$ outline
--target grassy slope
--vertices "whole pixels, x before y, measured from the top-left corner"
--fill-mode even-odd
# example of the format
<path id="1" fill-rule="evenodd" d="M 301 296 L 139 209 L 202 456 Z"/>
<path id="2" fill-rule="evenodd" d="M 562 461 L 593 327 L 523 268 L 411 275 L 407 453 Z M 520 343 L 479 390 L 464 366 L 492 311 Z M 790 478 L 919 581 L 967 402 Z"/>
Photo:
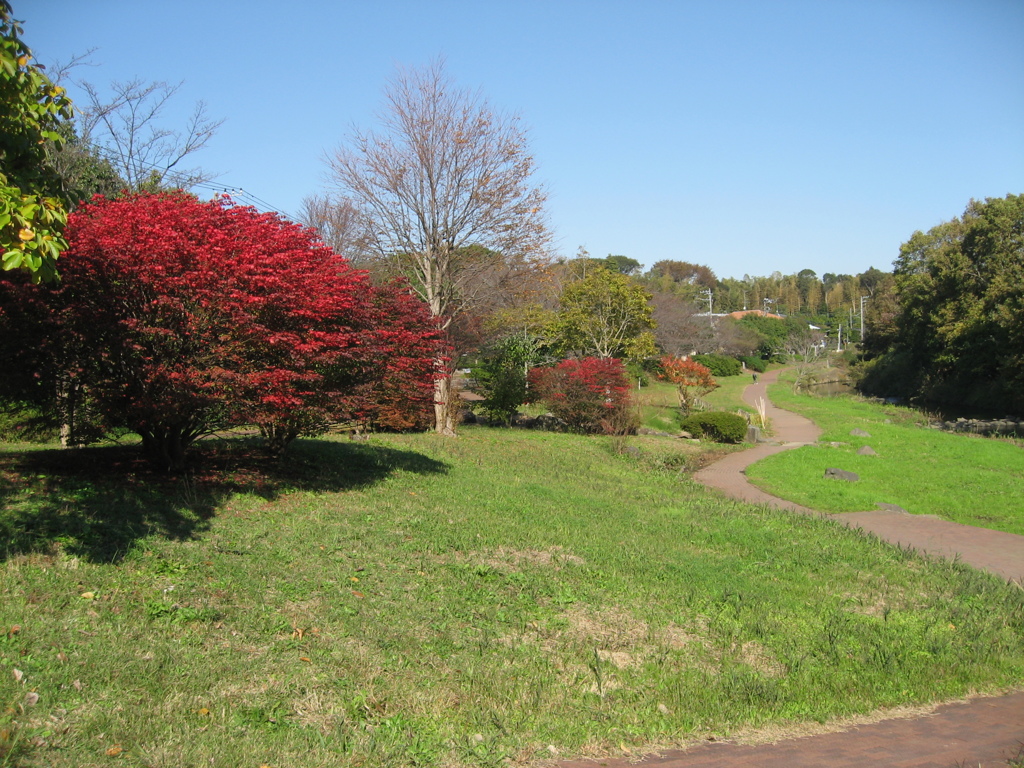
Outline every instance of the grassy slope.
<path id="1" fill-rule="evenodd" d="M 678 475 L 674 441 L 640 438 L 641 459 L 613 455 L 605 438 L 467 428 L 456 441 L 421 435 L 374 438 L 369 444 L 306 440 L 294 446 L 284 467 L 266 474 L 240 469 L 222 454 L 204 480 L 160 481 L 128 463 L 107 479 L 106 471 L 129 455 L 114 448 L 55 455 L 25 451 L 0 456 L 3 475 L 0 541 L 11 541 L 0 569 L 0 708 L 0 757 L 28 766 L 106 766 L 110 749 L 131 765 L 490 765 L 550 758 L 549 744 L 562 756 L 677 743 L 750 725 L 832 717 L 1019 685 L 1024 677 L 1024 594 L 958 564 L 932 563 L 825 521 L 722 501 Z"/>
<path id="2" fill-rule="evenodd" d="M 650 428 L 670 432 L 679 431 L 679 401 L 675 385 L 653 379 L 651 384 L 634 395 L 642 408 L 642 424 Z M 750 376 L 745 374 L 740 376 L 720 377 L 716 380 L 719 385 L 716 389 L 700 398 L 715 409 L 735 412 L 741 410 L 753 413 L 752 409 L 742 401 L 742 392 L 751 381 Z"/>
<path id="3" fill-rule="evenodd" d="M 947 433 L 927 428 L 927 420 L 914 410 L 877 404 L 846 396 L 830 398 L 793 394 L 789 383 L 772 386 L 769 396 L 776 405 L 805 415 L 825 430 L 818 444 L 777 455 L 748 468 L 746 475 L 758 485 L 776 495 L 822 511 L 844 512 L 874 509 L 877 502 L 894 503 L 912 513 L 936 515 L 953 521 L 1024 535 L 1024 450 L 1010 441 Z M 861 479 L 854 484 L 823 479 L 825 468 L 835 467 L 858 473 Z M 868 444 L 878 456 L 860 456 L 855 452 Z M 857 427 L 871 434 L 869 439 L 849 435 Z"/>

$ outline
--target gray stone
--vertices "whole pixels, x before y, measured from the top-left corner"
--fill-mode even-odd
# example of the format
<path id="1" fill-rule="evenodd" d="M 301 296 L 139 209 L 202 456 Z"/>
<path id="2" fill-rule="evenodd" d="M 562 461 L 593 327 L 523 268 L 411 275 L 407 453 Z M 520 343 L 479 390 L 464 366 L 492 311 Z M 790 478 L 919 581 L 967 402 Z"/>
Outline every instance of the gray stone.
<path id="1" fill-rule="evenodd" d="M 825 470 L 824 478 L 829 479 L 839 479 L 851 482 L 855 482 L 859 480 L 859 476 L 855 473 L 835 468 L 829 468 Z"/>
<path id="2" fill-rule="evenodd" d="M 856 437 L 866 437 L 868 438 L 872 436 L 867 432 L 858 428 L 854 428 L 849 434 Z"/>
<path id="3" fill-rule="evenodd" d="M 534 423 L 534 428 L 540 429 L 545 431 L 562 432 L 567 431 L 568 427 L 567 423 L 550 413 L 547 413 L 537 417 Z"/>
<path id="4" fill-rule="evenodd" d="M 750 443 L 757 443 L 762 442 L 761 432 L 760 428 L 755 425 L 749 424 L 747 430 L 746 441 Z"/>
<path id="5" fill-rule="evenodd" d="M 684 430 L 680 430 L 678 437 L 685 439 L 694 439 L 692 433 Z"/>
<path id="6" fill-rule="evenodd" d="M 909 514 L 906 510 L 899 506 L 894 504 L 888 503 L 875 503 L 879 508 L 885 511 L 902 514 Z"/>
<path id="7" fill-rule="evenodd" d="M 877 452 L 873 450 L 870 446 L 862 446 L 857 452 L 858 455 L 877 456 Z"/>

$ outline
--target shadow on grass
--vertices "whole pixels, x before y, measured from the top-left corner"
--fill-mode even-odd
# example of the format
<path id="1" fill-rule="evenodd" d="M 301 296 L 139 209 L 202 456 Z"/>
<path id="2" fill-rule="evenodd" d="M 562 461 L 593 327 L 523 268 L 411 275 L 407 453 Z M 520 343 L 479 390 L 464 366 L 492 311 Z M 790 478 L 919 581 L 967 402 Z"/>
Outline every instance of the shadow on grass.
<path id="1" fill-rule="evenodd" d="M 187 473 L 170 477 L 153 471 L 137 447 L 107 446 L 72 450 L 30 449 L 0 453 L 0 563 L 14 556 L 60 550 L 92 562 L 118 562 L 140 539 L 155 535 L 174 540 L 190 540 L 206 531 L 218 508 L 235 493 L 250 493 L 271 501 L 288 491 L 338 492 L 370 486 L 399 471 L 433 475 L 446 472 L 448 465 L 420 454 L 381 446 L 315 440 L 297 440 L 279 460 L 267 458 L 253 439 L 206 440 L 193 451 Z"/>

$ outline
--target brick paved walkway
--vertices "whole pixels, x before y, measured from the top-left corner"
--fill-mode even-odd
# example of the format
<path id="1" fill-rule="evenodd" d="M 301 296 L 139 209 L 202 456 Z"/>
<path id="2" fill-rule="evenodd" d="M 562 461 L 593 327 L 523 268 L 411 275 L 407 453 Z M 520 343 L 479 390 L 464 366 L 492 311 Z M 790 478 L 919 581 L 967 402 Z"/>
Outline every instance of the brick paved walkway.
<path id="1" fill-rule="evenodd" d="M 635 761 L 612 759 L 562 763 L 560 768 L 624 768 L 635 765 L 663 768 L 997 768 L 1006 768 L 1008 761 L 1024 754 L 1024 691 L 1002 696 L 976 698 L 937 706 L 931 713 L 910 718 L 895 718 L 834 732 L 761 744 L 705 743 Z M 948 557 L 959 557 L 962 561 L 1020 583 L 1024 574 L 1024 537 L 891 510 L 876 511 L 829 515 L 891 542 Z M 744 471 L 747 466 L 772 454 L 816 442 L 821 430 L 804 417 L 774 407 L 767 401 L 766 386 L 777 379 L 778 371 L 761 376 L 759 382 L 746 388 L 743 400 L 752 405 L 764 397 L 778 442 L 760 445 L 726 457 L 695 474 L 695 479 L 732 497 L 807 514 L 821 514 L 770 495 L 748 483 Z"/>

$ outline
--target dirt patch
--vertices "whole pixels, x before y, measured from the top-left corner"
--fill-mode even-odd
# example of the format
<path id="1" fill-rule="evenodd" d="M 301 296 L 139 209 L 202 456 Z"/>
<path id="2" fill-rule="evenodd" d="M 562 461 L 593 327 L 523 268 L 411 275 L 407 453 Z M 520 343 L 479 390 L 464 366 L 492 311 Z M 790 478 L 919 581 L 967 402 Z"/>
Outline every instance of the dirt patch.
<path id="1" fill-rule="evenodd" d="M 528 568 L 552 568 L 557 571 L 568 565 L 582 565 L 586 562 L 581 558 L 569 552 L 559 545 L 550 549 L 544 550 L 527 549 L 523 550 L 501 547 L 489 553 L 472 552 L 465 555 L 466 560 L 481 565 L 485 565 L 498 571 L 506 573 L 519 571 Z"/>

